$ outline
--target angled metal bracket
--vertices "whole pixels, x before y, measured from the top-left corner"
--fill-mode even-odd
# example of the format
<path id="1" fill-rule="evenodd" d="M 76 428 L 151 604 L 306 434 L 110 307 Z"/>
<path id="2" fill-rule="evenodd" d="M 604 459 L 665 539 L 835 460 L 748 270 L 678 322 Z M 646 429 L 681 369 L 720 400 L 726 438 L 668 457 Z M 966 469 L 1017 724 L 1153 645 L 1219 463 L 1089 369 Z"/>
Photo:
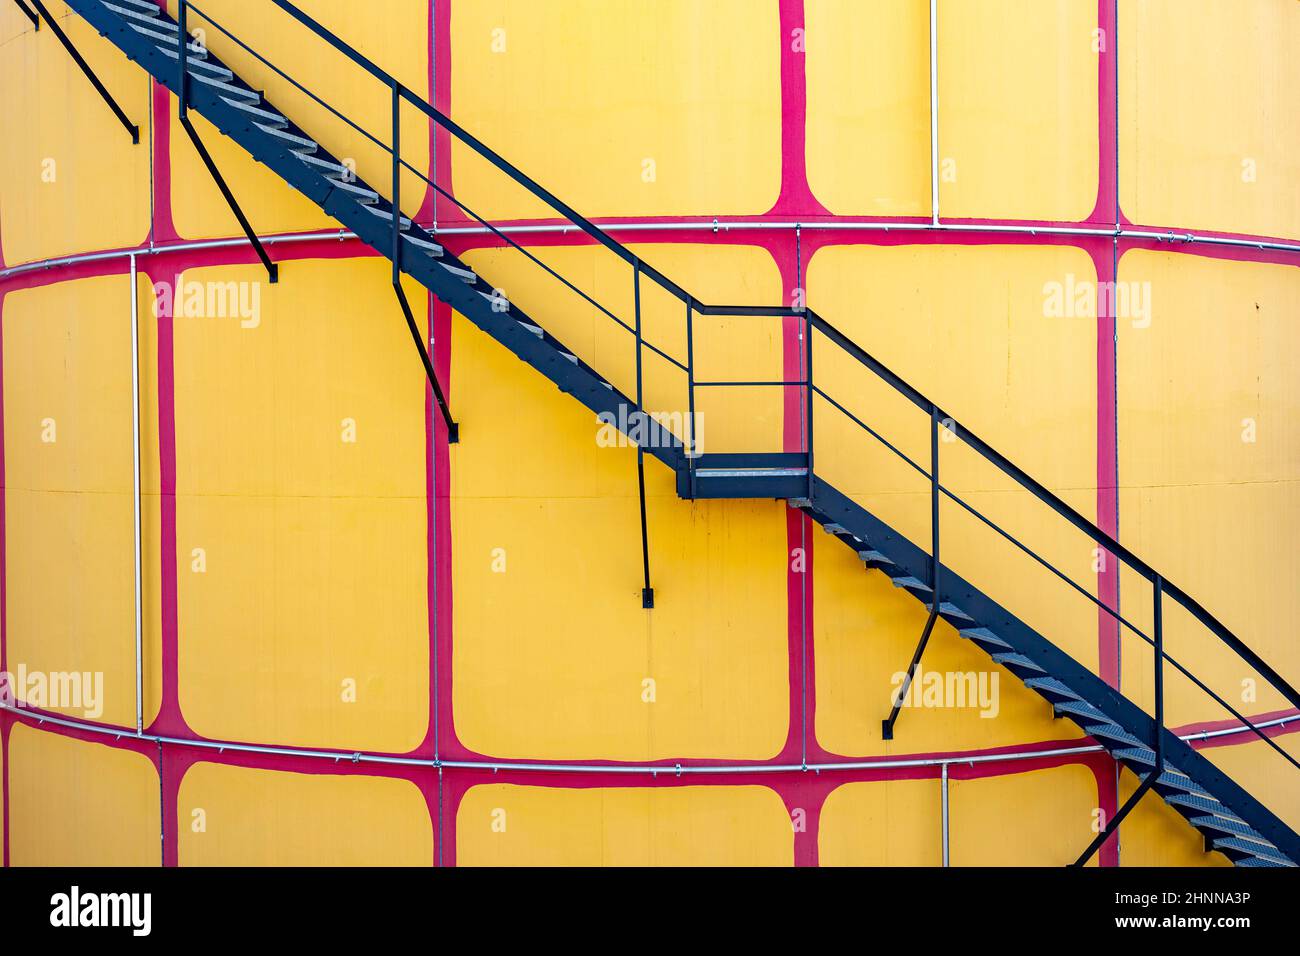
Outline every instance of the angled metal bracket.
<path id="1" fill-rule="evenodd" d="M 179 119 L 210 174 L 242 228 L 268 273 L 270 283 L 275 284 L 278 280 L 278 265 L 271 260 L 260 240 L 257 236 L 207 150 L 188 116 L 182 113 Z"/>
<path id="2" fill-rule="evenodd" d="M 24 14 L 33 24 L 35 32 L 40 30 L 40 21 L 38 15 L 30 8 L 26 4 L 23 0 L 14 0 L 17 5 Z"/>
<path id="3" fill-rule="evenodd" d="M 1075 862 L 1070 866 L 1075 867 L 1083 867 L 1087 862 L 1118 828 L 1125 818 L 1151 788 L 1162 771 L 1162 767 L 1157 767 L 1146 777 L 1138 788 L 1130 797 L 1107 825 L 1103 828 Z"/>
<path id="4" fill-rule="evenodd" d="M 448 430 L 448 443 L 458 443 L 458 424 L 454 421 L 450 412 L 447 400 L 438 380 L 427 349 L 400 281 L 394 281 L 393 287 L 410 331 L 419 353 L 434 395 L 438 407 Z"/>
<path id="5" fill-rule="evenodd" d="M 1072 866 L 1081 868 L 1116 830 L 1125 818 L 1160 777 L 1165 770 L 1165 757 L 1163 736 L 1164 728 L 1163 633 L 1162 614 L 1164 583 L 1161 575 L 1156 575 L 1153 584 L 1153 606 L 1154 655 L 1153 673 L 1155 697 L 1155 738 L 1154 742 L 1155 764 L 1152 770 L 1112 819 L 1097 835 Z"/>
<path id="6" fill-rule="evenodd" d="M 187 0 L 181 0 L 178 12 L 178 48 L 179 66 L 178 89 L 178 118 L 207 169 L 267 271 L 270 284 L 278 282 L 278 265 L 272 261 L 224 179 L 189 118 L 188 98 L 187 27 Z"/>
<path id="7" fill-rule="evenodd" d="M 140 141 L 139 127 L 131 122 L 124 112 L 60 27 L 55 19 L 51 17 L 42 0 L 29 0 L 35 9 L 45 21 L 68 53 L 77 64 L 105 102 L 109 106 L 124 128 L 131 134 L 133 143 L 138 145 Z M 39 28 L 39 22 L 21 0 L 17 3 Z"/>

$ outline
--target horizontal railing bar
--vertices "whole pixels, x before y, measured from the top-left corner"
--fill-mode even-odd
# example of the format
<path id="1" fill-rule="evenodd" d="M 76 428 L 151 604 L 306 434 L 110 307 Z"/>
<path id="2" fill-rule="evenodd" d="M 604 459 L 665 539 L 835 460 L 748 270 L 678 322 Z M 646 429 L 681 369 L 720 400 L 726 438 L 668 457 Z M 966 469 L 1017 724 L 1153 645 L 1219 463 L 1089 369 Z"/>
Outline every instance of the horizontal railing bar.
<path id="1" fill-rule="evenodd" d="M 786 387 L 792 386 L 806 387 L 807 383 L 803 381 L 695 381 L 694 386 L 699 387 Z"/>
<path id="2" fill-rule="evenodd" d="M 929 470 L 919 464 L 842 405 L 814 384 L 813 392 L 820 396 L 856 424 L 865 430 L 898 456 L 924 477 L 929 478 L 930 474 Z"/>
<path id="3" fill-rule="evenodd" d="M 22 719 L 120 739 L 211 750 L 328 760 L 332 762 L 458 769 L 577 773 L 641 774 L 651 775 L 743 773 L 749 772 L 802 773 L 806 772 L 863 770 L 987 763 L 1097 753 L 1106 750 L 1099 744 L 1048 748 L 1007 753 L 953 754 L 929 757 L 794 764 L 739 763 L 711 765 L 639 764 L 532 763 L 516 761 L 459 761 L 397 756 L 357 751 L 335 751 L 196 739 L 144 733 L 52 715 L 8 704 L 0 704 L 0 711 L 7 711 Z M 1246 727 L 1230 727 L 1179 735 L 1179 739 L 1188 743 L 1243 733 Z M 1300 721 L 1300 715 L 1293 714 L 1260 723 L 1261 728 L 1283 727 Z"/>

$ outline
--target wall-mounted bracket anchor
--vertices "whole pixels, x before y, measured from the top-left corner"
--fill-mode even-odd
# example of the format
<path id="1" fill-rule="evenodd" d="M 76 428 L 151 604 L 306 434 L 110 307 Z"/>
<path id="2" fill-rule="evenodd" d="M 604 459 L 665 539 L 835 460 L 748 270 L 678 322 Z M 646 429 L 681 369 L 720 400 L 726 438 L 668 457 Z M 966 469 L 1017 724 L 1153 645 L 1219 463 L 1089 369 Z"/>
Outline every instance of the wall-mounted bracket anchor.
<path id="1" fill-rule="evenodd" d="M 131 134 L 133 143 L 138 145 L 140 141 L 139 127 L 131 122 L 124 112 L 64 32 L 55 19 L 51 17 L 42 0 L 30 0 L 33 7 L 45 21 L 67 52 L 77 64 L 125 129 Z M 21 0 L 18 0 L 18 5 L 28 17 L 32 19 L 39 30 L 39 21 Z"/>

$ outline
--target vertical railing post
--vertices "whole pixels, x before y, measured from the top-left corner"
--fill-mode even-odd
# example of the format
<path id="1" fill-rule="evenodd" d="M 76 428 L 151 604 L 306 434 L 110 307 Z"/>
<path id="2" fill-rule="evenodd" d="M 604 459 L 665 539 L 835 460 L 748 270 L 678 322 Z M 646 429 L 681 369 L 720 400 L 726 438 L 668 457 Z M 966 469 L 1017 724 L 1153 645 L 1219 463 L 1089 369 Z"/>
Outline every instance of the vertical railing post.
<path id="1" fill-rule="evenodd" d="M 177 17 L 178 31 L 178 85 L 177 89 L 179 118 L 184 121 L 187 117 L 188 111 L 187 93 L 188 89 L 187 50 L 187 40 L 188 32 L 187 28 L 188 10 L 187 0 L 179 0 Z"/>
<path id="2" fill-rule="evenodd" d="M 392 175 L 391 198 L 393 218 L 392 231 L 392 281 L 396 284 L 400 283 L 401 269 L 401 258 L 400 225 L 401 220 L 400 203 L 400 174 L 401 134 L 400 111 L 400 85 L 394 78 L 391 85 L 392 97 L 391 109 L 392 113 Z"/>
<path id="3" fill-rule="evenodd" d="M 813 374 L 813 342 L 814 330 L 810 312 L 805 309 L 805 329 L 806 333 L 805 356 L 806 398 L 805 417 L 805 436 L 807 448 L 806 475 L 807 487 L 806 496 L 810 506 L 814 496 L 814 457 L 813 412 L 814 403 Z"/>
<path id="4" fill-rule="evenodd" d="M 939 494 L 940 490 L 939 473 L 939 408 L 932 402 L 930 408 L 931 439 L 930 443 L 931 463 L 930 471 L 932 539 L 930 585 L 931 592 L 929 613 L 920 638 L 905 674 L 904 680 L 896 692 L 889 716 L 882 723 L 882 740 L 893 740 L 894 727 L 904 703 L 907 699 L 914 676 L 933 631 L 941 606 Z"/>
<path id="5" fill-rule="evenodd" d="M 133 480 L 134 596 L 135 610 L 134 630 L 135 690 L 136 703 L 135 718 L 137 735 L 143 734 L 143 605 L 142 538 L 141 409 L 139 366 L 139 318 L 138 267 L 136 253 L 130 254 L 130 318 L 132 413 Z"/>
<path id="6" fill-rule="evenodd" d="M 689 430 L 689 443 L 687 451 L 690 497 L 694 500 L 696 493 L 696 461 L 698 456 L 695 397 L 693 331 L 693 302 L 688 298 L 686 302 L 687 371 Z"/>
<path id="7" fill-rule="evenodd" d="M 932 523 L 931 580 L 932 596 L 935 608 L 940 607 L 940 492 L 939 469 L 939 435 L 940 423 L 938 406 L 931 402 L 931 519 Z"/>
<path id="8" fill-rule="evenodd" d="M 1152 577 L 1153 595 L 1153 634 L 1154 734 L 1153 749 L 1155 753 L 1155 765 L 1111 820 L 1098 834 L 1075 863 L 1076 867 L 1082 867 L 1115 831 L 1151 788 L 1156 784 L 1163 773 L 1165 765 L 1164 731 L 1165 727 L 1164 713 L 1163 650 L 1163 579 L 1158 573 Z"/>
<path id="9" fill-rule="evenodd" d="M 644 410 L 643 365 L 642 348 L 641 265 L 638 258 L 633 260 L 635 343 L 636 409 L 637 420 L 633 427 L 640 437 L 637 443 L 637 462 L 643 572 L 642 606 L 646 609 L 654 608 L 654 592 L 651 586 L 648 550 L 648 534 L 644 466 L 644 444 L 651 435 L 650 418 Z M 656 429 L 653 440 L 659 440 L 660 432 Z"/>
<path id="10" fill-rule="evenodd" d="M 1163 733 L 1165 726 L 1164 714 L 1163 647 L 1162 605 L 1163 601 L 1163 579 L 1158 573 L 1153 581 L 1154 692 L 1155 696 L 1155 742 L 1156 764 L 1154 774 L 1157 778 L 1164 768 L 1164 746 Z"/>

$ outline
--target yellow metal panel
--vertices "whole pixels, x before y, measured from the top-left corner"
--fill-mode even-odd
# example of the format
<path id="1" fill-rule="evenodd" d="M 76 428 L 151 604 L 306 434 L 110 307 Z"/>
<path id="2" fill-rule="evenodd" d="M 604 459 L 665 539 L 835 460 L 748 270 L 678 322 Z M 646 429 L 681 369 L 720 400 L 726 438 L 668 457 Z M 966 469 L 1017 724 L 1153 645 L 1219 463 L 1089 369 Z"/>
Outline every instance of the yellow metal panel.
<path id="1" fill-rule="evenodd" d="M 1148 0 L 1119 5 L 1121 197 L 1125 214 L 1135 222 L 1152 225 L 1251 233 L 1293 238 L 1300 236 L 1300 127 L 1293 120 L 1300 91 L 1300 4 L 1285 2 L 1242 3 L 1237 0 Z"/>
<path id="2" fill-rule="evenodd" d="M 570 281 L 582 294 L 573 291 L 514 249 L 484 249 L 468 253 L 464 260 L 507 299 L 515 303 L 628 397 L 636 397 L 635 305 L 632 267 L 602 246 L 531 248 L 529 253 Z M 759 246 L 640 244 L 628 248 L 708 304 L 778 306 L 788 299 L 772 254 Z M 695 381 L 782 381 L 782 319 L 763 317 L 718 317 L 693 315 Z M 783 451 L 782 388 L 758 387 L 697 387 L 695 399 L 699 453 Z M 679 438 L 687 435 L 688 394 L 686 373 L 653 351 L 654 347 L 687 365 L 686 306 L 645 277 L 641 282 L 644 396 L 649 410 L 676 416 L 666 420 Z M 583 293 L 614 315 L 618 321 L 583 298 Z"/>
<path id="3" fill-rule="evenodd" d="M 196 269 L 181 276 L 185 292 L 223 288 L 258 302 L 256 325 L 236 314 L 175 318 L 177 473 L 177 553 L 181 703 L 192 728 L 213 737 L 392 751 L 408 751 L 424 737 L 428 707 L 424 375 L 380 260 L 342 262 L 311 260 L 285 266 L 280 284 L 269 286 L 259 266 Z M 406 290 L 424 323 L 423 297 L 413 285 Z M 237 701 L 226 690 L 232 685 L 242 688 Z"/>
<path id="4" fill-rule="evenodd" d="M 1039 247 L 845 247 L 821 249 L 811 260 L 807 282 L 811 304 L 830 321 L 1086 515 L 1095 513 L 1095 332 L 1093 316 L 1050 317 L 1044 313 L 1046 284 L 1093 281 L 1092 261 L 1078 249 Z M 815 566 L 819 740 L 833 751 L 849 753 L 880 753 L 879 720 L 889 710 L 891 676 L 905 667 L 926 618 L 920 602 L 892 589 L 882 575 L 867 574 L 848 549 L 818 537 Z M 1092 603 L 952 502 L 943 501 L 940 518 L 943 561 L 1089 667 L 1097 664 L 1097 611 Z M 818 399 L 814 427 L 818 473 L 928 551 L 930 547 L 930 484 L 829 403 Z M 909 750 L 920 732 L 927 747 L 984 746 L 1068 733 L 1018 681 L 940 623 L 924 663 L 937 671 L 999 673 L 1001 700 L 997 720 L 976 718 L 980 709 L 924 708 L 904 715 Z M 1070 576 L 1081 588 L 1095 590 L 1091 542 L 957 441 L 940 441 L 940 475 L 944 485 Z M 833 398 L 928 470 L 930 418 L 858 364 L 836 354 L 819 335 L 813 341 L 817 379 Z M 874 707 L 862 707 L 863 688 Z"/>
<path id="5" fill-rule="evenodd" d="M 391 90 L 272 4 L 251 4 L 237 0 L 210 0 L 201 7 L 221 25 L 384 144 L 392 143 Z M 309 15 L 393 75 L 420 98 L 429 98 L 429 10 L 427 0 L 370 0 L 363 4 L 340 4 L 326 0 L 306 0 L 298 5 Z M 354 161 L 359 177 L 386 196 L 391 195 L 391 156 L 246 52 L 191 10 L 189 28 L 205 30 L 204 41 L 234 72 L 256 89 L 265 89 L 268 100 L 337 158 Z M 255 163 L 245 151 L 197 117 L 195 125 L 241 205 L 259 233 L 337 228 L 338 223 L 279 179 L 277 175 Z M 176 100 L 171 98 L 172 197 L 176 229 L 183 237 L 194 238 L 239 234 L 238 225 L 176 117 Z M 408 105 L 402 112 L 402 157 L 418 171 L 429 173 L 430 121 Z M 403 208 L 409 215 L 418 210 L 428 185 L 408 170 L 402 180 Z M 176 0 L 168 4 L 175 17 Z"/>
<path id="6" fill-rule="evenodd" d="M 964 0 L 956 3 L 940 1 L 938 29 L 940 211 L 944 217 L 985 217 L 1073 220 L 1085 218 L 1096 205 L 1098 161 L 1098 56 L 1093 47 L 1098 5 L 1092 0 Z M 917 57 L 927 57 L 924 48 L 915 51 Z"/>
<path id="7" fill-rule="evenodd" d="M 931 779 L 851 783 L 838 787 L 829 794 L 821 811 L 818 837 L 820 866 L 939 866 L 942 862 L 942 830 L 940 781 Z"/>
<path id="8" fill-rule="evenodd" d="M 793 863 L 793 826 L 779 795 L 762 786 L 712 786 L 567 789 L 491 784 L 472 787 L 462 801 L 456 818 L 457 862 L 461 865 L 639 866 L 787 866 Z"/>
<path id="9" fill-rule="evenodd" d="M 11 864 L 18 866 L 157 866 L 160 862 L 159 780 L 151 760 L 138 753 L 82 741 L 16 724 L 9 739 L 9 833 Z"/>
<path id="10" fill-rule="evenodd" d="M 596 418 L 466 322 L 457 319 L 453 332 L 453 409 L 475 436 L 452 451 L 452 510 L 454 606 L 453 699 L 458 736 L 468 747 L 497 756 L 639 760 L 673 756 L 764 759 L 776 754 L 786 738 L 789 712 L 786 587 L 785 508 L 771 501 L 684 502 L 676 497 L 672 474 L 649 455 L 646 464 L 650 552 L 656 609 L 641 609 L 641 554 L 634 450 L 599 446 Z"/>
<path id="11" fill-rule="evenodd" d="M 1288 266 L 1225 261 L 1167 253 L 1131 251 L 1120 262 L 1120 282 L 1148 284 L 1153 317 L 1149 325 L 1118 322 L 1120 510 L 1124 541 L 1212 612 L 1293 683 L 1300 677 L 1300 650 L 1289 636 L 1290 623 L 1300 612 L 1300 595 L 1293 586 L 1299 571 L 1294 543 L 1300 535 L 1300 509 L 1296 508 L 1297 481 L 1300 477 L 1300 441 L 1292 424 L 1300 417 L 1300 380 L 1294 365 L 1300 338 L 1292 318 L 1300 292 L 1300 273 Z M 1284 699 L 1187 613 L 1165 601 L 1165 649 L 1237 708 L 1255 714 L 1284 706 Z M 1168 719 L 1172 724 L 1230 718 L 1228 713 L 1179 675 L 1169 674 L 1166 687 Z M 1150 703 L 1150 649 L 1129 635 L 1124 646 L 1124 686 L 1139 702 Z M 1125 611 L 1139 626 L 1150 627 L 1151 587 L 1128 574 L 1120 584 Z"/>
<path id="12" fill-rule="evenodd" d="M 543 4 L 525 0 L 485 0 L 452 6 L 452 114 L 473 133 L 585 215 L 761 214 L 773 206 L 780 188 L 781 162 L 780 34 L 777 2 L 748 0 L 661 0 L 653 5 L 623 0 L 565 0 Z M 557 216 L 457 141 L 452 156 L 456 195 L 486 219 Z"/>
<path id="13" fill-rule="evenodd" d="M 1074 764 L 1048 769 L 1000 776 L 950 781 L 950 860 L 953 866 L 1063 866 L 1074 862 L 1095 836 L 1093 829 L 1098 795 L 1095 774 L 1085 766 Z M 1098 865 L 1095 854 L 1088 866 Z"/>
<path id="14" fill-rule="evenodd" d="M 930 215 L 929 25 L 928 4 L 914 0 L 887 0 L 867 5 L 855 0 L 806 0 L 807 160 L 809 184 L 820 201 L 834 213 L 889 216 Z"/>
<path id="15" fill-rule="evenodd" d="M 79 280 L 10 293 L 3 304 L 8 649 L 10 670 L 84 673 L 103 686 L 96 702 L 85 699 L 49 707 L 77 717 L 135 726 L 135 635 L 130 283 L 127 275 Z M 156 446 L 156 393 L 152 319 L 148 312 L 148 282 L 141 276 L 141 374 L 146 551 L 158 541 L 157 457 L 147 452 Z M 149 721 L 158 708 L 159 615 L 156 561 L 146 565 L 145 659 L 150 665 L 144 718 Z"/>
<path id="16" fill-rule="evenodd" d="M 815 723 L 818 742 L 834 753 L 858 756 L 987 748 L 1040 740 L 1078 737 L 1082 733 L 1070 722 L 1055 721 L 1043 700 L 971 642 L 961 639 L 948 623 L 938 620 L 914 681 L 908 705 L 901 710 L 893 744 L 881 740 L 881 722 L 888 714 L 928 615 L 921 602 L 893 586 L 884 574 L 864 571 L 862 563 L 850 549 L 819 535 L 814 563 L 814 622 L 817 705 Z"/>
<path id="17" fill-rule="evenodd" d="M 180 865 L 185 866 L 430 866 L 433 860 L 433 832 L 427 806 L 418 788 L 409 780 L 357 775 L 304 774 L 203 763 L 192 766 L 182 781 L 177 800 Z"/>
<path id="18" fill-rule="evenodd" d="M 8 265 L 79 252 L 134 245 L 144 241 L 149 231 L 150 148 L 148 144 L 149 78 L 59 0 L 49 0 L 49 10 L 133 123 L 141 128 L 141 143 L 134 146 L 128 133 L 47 27 L 35 33 L 15 3 L 0 5 L 0 36 L 7 38 L 0 61 L 0 88 L 5 90 L 5 109 L 0 112 L 0 235 Z"/>

